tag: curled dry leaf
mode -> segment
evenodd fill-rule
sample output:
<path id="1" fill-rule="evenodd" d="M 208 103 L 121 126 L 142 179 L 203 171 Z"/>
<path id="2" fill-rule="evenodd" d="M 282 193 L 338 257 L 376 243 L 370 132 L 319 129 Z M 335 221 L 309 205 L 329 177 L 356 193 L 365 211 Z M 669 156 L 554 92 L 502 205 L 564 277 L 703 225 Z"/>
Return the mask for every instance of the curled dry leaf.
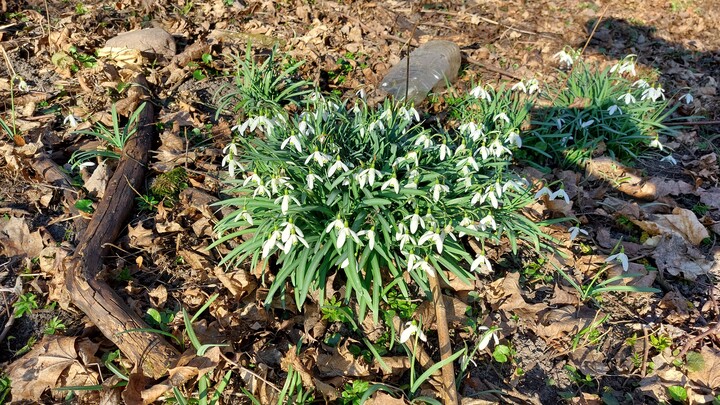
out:
<path id="1" fill-rule="evenodd" d="M 38 257 L 43 248 L 42 236 L 39 231 L 30 232 L 28 225 L 23 218 L 12 217 L 0 218 L 0 253 L 10 257 L 15 256 L 26 256 L 30 258 Z"/>
<path id="2" fill-rule="evenodd" d="M 691 210 L 675 207 L 672 214 L 651 216 L 648 220 L 644 221 L 635 220 L 634 223 L 651 235 L 657 235 L 678 234 L 694 245 L 699 245 L 703 239 L 708 238 L 709 234 L 707 230 Z"/>
<path id="3" fill-rule="evenodd" d="M 537 313 L 548 308 L 545 303 L 529 304 L 524 300 L 519 285 L 520 273 L 508 273 L 504 278 L 497 280 L 488 286 L 485 294 L 488 301 L 492 306 L 494 310 L 504 310 L 510 313 L 515 314 L 525 319 L 533 321 L 537 320 Z"/>

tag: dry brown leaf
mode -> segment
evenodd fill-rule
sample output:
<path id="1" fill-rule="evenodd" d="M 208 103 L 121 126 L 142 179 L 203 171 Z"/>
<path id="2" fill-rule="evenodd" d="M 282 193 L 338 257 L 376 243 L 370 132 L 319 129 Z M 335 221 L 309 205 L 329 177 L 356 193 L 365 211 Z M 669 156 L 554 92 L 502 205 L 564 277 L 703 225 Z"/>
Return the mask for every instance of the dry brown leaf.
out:
<path id="1" fill-rule="evenodd" d="M 537 318 L 537 313 L 548 308 L 545 303 L 529 304 L 524 300 L 519 285 L 520 273 L 508 273 L 504 278 L 497 280 L 488 286 L 486 293 L 486 297 L 488 301 L 492 306 L 494 310 L 504 310 L 533 321 Z"/>
<path id="2" fill-rule="evenodd" d="M 84 182 L 84 187 L 88 190 L 89 194 L 101 198 L 104 196 L 104 192 L 110 177 L 107 165 L 105 161 L 101 161 L 92 173 L 88 175 L 87 170 L 81 170 L 81 174 Z"/>
<path id="3" fill-rule="evenodd" d="M 372 397 L 365 402 L 365 404 L 370 405 L 402 405 L 406 404 L 405 400 L 401 398 L 396 398 L 382 391 L 377 391 Z"/>
<path id="4" fill-rule="evenodd" d="M 45 336 L 42 341 L 36 344 L 31 351 L 11 364 L 7 369 L 7 373 L 12 383 L 12 393 L 13 401 L 29 400 L 33 401 L 40 398 L 44 391 L 64 385 L 94 385 L 98 383 L 98 374 L 90 368 L 83 366 L 78 360 L 78 354 L 75 347 L 76 337 L 52 336 Z"/>
<path id="5" fill-rule="evenodd" d="M 157 235 L 153 229 L 147 229 L 143 227 L 143 222 L 138 222 L 136 226 L 128 225 L 128 236 L 130 241 L 130 245 L 136 247 L 141 248 L 150 247 L 154 245 L 153 241 Z"/>
<path id="6" fill-rule="evenodd" d="M 10 257 L 15 256 L 26 256 L 30 258 L 38 257 L 43 248 L 42 238 L 39 231 L 36 231 L 31 233 L 27 224 L 23 218 L 12 217 L 0 218 L 0 253 Z"/>
<path id="7" fill-rule="evenodd" d="M 325 377 L 341 376 L 352 377 L 364 377 L 370 374 L 367 366 L 362 360 L 362 358 L 356 359 L 347 349 L 345 345 L 331 349 L 331 354 L 319 353 L 317 357 L 317 367 L 320 373 Z"/>
<path id="8" fill-rule="evenodd" d="M 200 254 L 194 251 L 181 249 L 177 252 L 180 257 L 195 270 L 200 270 L 207 269 L 211 267 L 211 263 L 206 256 Z"/>
<path id="9" fill-rule="evenodd" d="M 245 270 L 239 270 L 229 273 L 225 273 L 224 269 L 220 267 L 215 267 L 214 272 L 215 275 L 230 292 L 235 298 L 240 298 L 250 292 L 255 290 L 257 286 L 257 281 L 250 273 Z"/>
<path id="10" fill-rule="evenodd" d="M 688 378 L 711 389 L 717 389 L 720 385 L 720 350 L 715 349 L 703 344 L 700 353 L 703 360 L 702 365 L 699 369 L 692 368 L 688 370 Z"/>
<path id="11" fill-rule="evenodd" d="M 707 261 L 704 255 L 696 248 L 688 244 L 687 241 L 677 234 L 671 234 L 673 235 L 657 236 L 659 240 L 654 251 L 653 250 L 652 256 L 656 261 L 659 271 L 666 271 L 670 274 L 676 276 L 682 274 L 684 278 L 691 280 L 695 280 L 698 276 L 706 274 L 716 268 L 718 264 L 717 260 Z"/>
<path id="12" fill-rule="evenodd" d="M 651 235 L 665 235 L 675 233 L 680 235 L 694 245 L 699 245 L 703 239 L 708 238 L 709 234 L 706 228 L 700 222 L 692 211 L 682 208 L 677 207 L 673 209 L 672 214 L 664 215 L 655 215 L 644 221 L 635 220 L 632 222 Z"/>

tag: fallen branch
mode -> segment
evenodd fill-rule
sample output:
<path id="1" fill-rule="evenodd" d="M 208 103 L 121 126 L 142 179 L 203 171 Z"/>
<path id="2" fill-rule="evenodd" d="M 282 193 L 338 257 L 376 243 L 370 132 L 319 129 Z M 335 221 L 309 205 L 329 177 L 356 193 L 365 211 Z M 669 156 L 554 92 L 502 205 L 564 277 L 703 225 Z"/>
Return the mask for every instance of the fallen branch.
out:
<path id="1" fill-rule="evenodd" d="M 442 360 L 448 359 L 453 355 L 448 326 L 447 317 L 441 290 L 437 278 L 429 274 L 428 278 L 435 306 L 437 333 L 438 331 L 439 349 Z M 458 404 L 458 394 L 456 388 L 453 362 L 448 362 L 442 368 L 443 385 L 445 390 L 443 393 L 445 400 L 445 404 Z"/>
<path id="2" fill-rule="evenodd" d="M 100 330 L 109 339 L 147 376 L 157 378 L 163 376 L 179 355 L 176 349 L 157 334 L 135 331 L 149 328 L 99 276 L 102 266 L 102 258 L 107 252 L 109 243 L 113 242 L 122 230 L 131 210 L 134 198 L 132 187 L 140 187 L 144 179 L 153 134 L 154 108 L 149 102 L 139 116 L 137 133 L 125 146 L 122 158 L 106 189 L 105 194 L 72 255 L 63 264 L 66 278 L 65 282 L 72 301 Z M 138 102 L 149 98 L 147 84 L 142 76 L 136 76 L 128 95 Z"/>

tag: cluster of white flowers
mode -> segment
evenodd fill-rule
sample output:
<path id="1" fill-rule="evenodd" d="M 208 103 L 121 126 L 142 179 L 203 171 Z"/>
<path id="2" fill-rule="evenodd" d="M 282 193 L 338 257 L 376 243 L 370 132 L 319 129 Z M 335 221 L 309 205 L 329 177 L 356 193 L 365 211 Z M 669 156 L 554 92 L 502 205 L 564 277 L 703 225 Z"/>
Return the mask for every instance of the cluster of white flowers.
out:
<path id="1" fill-rule="evenodd" d="M 632 77 L 636 76 L 635 61 L 637 57 L 636 55 L 629 55 L 620 62 L 616 64 L 611 67 L 610 72 L 611 73 L 617 72 L 619 74 L 629 73 Z"/>

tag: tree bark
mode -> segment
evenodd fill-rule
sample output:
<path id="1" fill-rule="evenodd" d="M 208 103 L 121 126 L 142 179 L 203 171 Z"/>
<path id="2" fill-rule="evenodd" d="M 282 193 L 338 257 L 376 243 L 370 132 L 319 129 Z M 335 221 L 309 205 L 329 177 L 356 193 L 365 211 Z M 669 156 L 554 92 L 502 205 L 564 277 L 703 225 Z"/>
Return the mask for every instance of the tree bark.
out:
<path id="1" fill-rule="evenodd" d="M 113 242 L 122 230 L 131 211 L 134 198 L 133 188 L 138 189 L 143 182 L 154 132 L 154 108 L 149 101 L 139 116 L 136 135 L 127 142 L 119 165 L 109 182 L 105 192 L 74 253 L 64 264 L 67 288 L 73 302 L 101 331 L 104 335 L 118 346 L 122 353 L 134 363 L 137 369 L 153 379 L 163 376 L 180 354 L 159 335 L 147 332 L 126 332 L 135 329 L 149 328 L 98 275 L 102 267 L 102 258 L 108 251 L 106 244 Z M 128 96 L 137 102 L 150 99 L 145 79 L 140 74 L 134 80 Z"/>

